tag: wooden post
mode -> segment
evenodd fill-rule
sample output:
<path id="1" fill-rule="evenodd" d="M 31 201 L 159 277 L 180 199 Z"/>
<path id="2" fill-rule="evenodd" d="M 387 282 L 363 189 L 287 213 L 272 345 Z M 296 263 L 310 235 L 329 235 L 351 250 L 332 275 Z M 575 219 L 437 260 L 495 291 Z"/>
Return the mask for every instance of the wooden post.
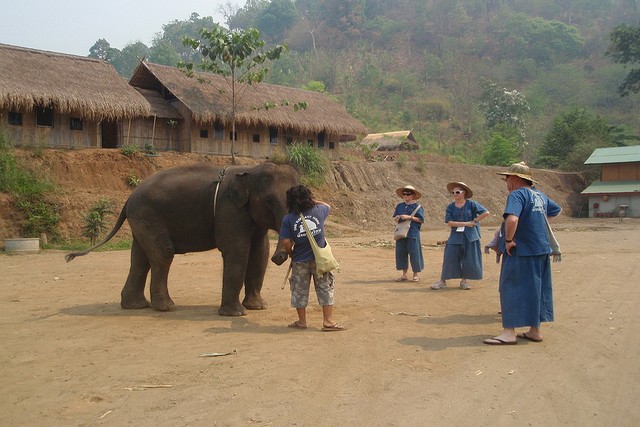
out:
<path id="1" fill-rule="evenodd" d="M 155 132 L 156 123 L 157 115 L 154 114 L 153 127 L 152 131 L 152 135 L 151 144 L 152 148 L 154 148 L 154 144 Z"/>

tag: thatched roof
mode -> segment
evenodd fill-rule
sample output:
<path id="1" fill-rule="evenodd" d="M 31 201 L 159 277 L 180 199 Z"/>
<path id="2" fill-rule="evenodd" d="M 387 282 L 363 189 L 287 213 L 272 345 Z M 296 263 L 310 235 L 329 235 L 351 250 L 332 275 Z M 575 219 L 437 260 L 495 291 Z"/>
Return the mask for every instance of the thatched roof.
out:
<path id="1" fill-rule="evenodd" d="M 362 144 L 369 145 L 376 144 L 378 150 L 418 150 L 419 146 L 412 133 L 409 129 L 404 131 L 397 131 L 382 133 L 369 134 L 362 140 Z"/>
<path id="2" fill-rule="evenodd" d="M 367 131 L 364 125 L 350 115 L 339 103 L 320 93 L 264 83 L 243 87 L 247 89 L 240 99 L 236 116 L 236 123 L 245 126 L 275 126 L 285 129 L 294 129 L 304 133 L 315 134 L 323 132 L 329 135 L 365 134 Z M 130 85 L 154 90 L 165 94 L 165 100 L 175 96 L 191 111 L 195 121 L 203 123 L 219 122 L 224 125 L 230 124 L 231 96 L 230 82 L 222 76 L 206 73 L 196 72 L 194 77 L 189 77 L 178 68 L 142 62 L 135 71 L 130 81 Z M 308 108 L 295 111 L 294 104 L 306 102 Z"/>
<path id="3" fill-rule="evenodd" d="M 179 120 L 183 119 L 182 115 L 172 105 L 162 98 L 162 95 L 154 90 L 150 89 L 134 88 L 136 90 L 142 95 L 149 104 L 151 111 L 151 115 L 154 115 L 160 118 Z"/>
<path id="4" fill-rule="evenodd" d="M 147 116 L 151 114 L 148 102 L 121 77 L 111 65 L 104 61 L 83 57 L 37 50 L 8 45 L 0 44 L 0 108 L 19 111 L 32 111 L 35 106 L 53 107 L 60 114 L 74 114 L 92 120 L 126 118 L 138 116 Z"/>

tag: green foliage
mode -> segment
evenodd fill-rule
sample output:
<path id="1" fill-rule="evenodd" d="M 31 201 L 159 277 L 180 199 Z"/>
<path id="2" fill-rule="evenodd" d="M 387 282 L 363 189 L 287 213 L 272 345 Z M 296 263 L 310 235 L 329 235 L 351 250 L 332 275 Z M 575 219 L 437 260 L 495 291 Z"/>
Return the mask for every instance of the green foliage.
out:
<path id="1" fill-rule="evenodd" d="M 324 175 L 328 167 L 328 163 L 325 157 L 316 149 L 303 142 L 299 142 L 287 146 L 286 153 L 287 161 L 303 173 L 302 181 L 308 184 L 316 187 L 324 182 Z"/>
<path id="2" fill-rule="evenodd" d="M 106 216 L 114 213 L 112 209 L 112 202 L 105 198 L 101 198 L 86 214 L 84 217 L 84 222 L 85 224 L 82 232 L 83 236 L 90 238 L 91 244 L 93 245 L 101 234 L 107 227 L 105 223 L 105 218 Z"/>
<path id="3" fill-rule="evenodd" d="M 0 191 L 6 192 L 12 195 L 16 206 L 25 217 L 22 227 L 22 232 L 25 237 L 38 237 L 42 233 L 49 233 L 54 239 L 57 235 L 57 225 L 60 221 L 59 208 L 46 199 L 46 194 L 54 189 L 53 183 L 39 177 L 28 169 L 21 166 L 16 159 L 14 150 L 4 133 L 0 133 Z"/>
<path id="4" fill-rule="evenodd" d="M 482 83 L 483 89 L 481 107 L 485 113 L 486 126 L 492 128 L 500 124 L 504 124 L 512 126 L 518 129 L 522 129 L 526 126 L 525 117 L 529 112 L 530 108 L 524 96 L 516 90 L 509 90 L 505 88 L 501 88 L 491 80 L 487 80 Z"/>
<path id="5" fill-rule="evenodd" d="M 614 28 L 610 35 L 611 42 L 605 54 L 612 58 L 616 63 L 629 64 L 640 64 L 640 26 L 636 27 L 631 27 L 625 24 L 622 24 Z M 628 96 L 630 92 L 636 93 L 640 92 L 640 68 L 632 68 L 618 89 L 619 94 L 623 97 Z"/>
<path id="6" fill-rule="evenodd" d="M 131 157 L 140 150 L 139 149 L 138 147 L 133 145 L 124 145 L 126 146 L 122 146 L 120 150 L 121 154 L 122 154 L 128 157 Z"/>
<path id="7" fill-rule="evenodd" d="M 554 120 L 551 130 L 546 136 L 538 154 L 537 165 L 566 170 L 577 171 L 584 170 L 584 162 L 595 148 L 609 147 L 623 144 L 620 129 L 611 125 L 603 118 L 587 111 L 583 108 L 575 108 L 558 115 Z"/>
<path id="8" fill-rule="evenodd" d="M 316 92 L 323 93 L 326 91 L 326 87 L 324 83 L 320 81 L 317 81 L 313 80 L 306 83 L 306 84 L 302 86 L 302 89 Z"/>
<path id="9" fill-rule="evenodd" d="M 187 37 L 183 38 L 183 44 L 202 54 L 203 60 L 198 67 L 203 71 L 220 75 L 230 78 L 232 91 L 232 102 L 230 106 L 232 126 L 232 134 L 236 135 L 236 109 L 240 98 L 239 94 L 243 86 L 260 83 L 265 77 L 269 70 L 266 66 L 266 62 L 276 60 L 287 50 L 285 46 L 279 45 L 267 50 L 264 41 L 260 39 L 260 32 L 253 27 L 246 30 L 229 30 L 216 24 L 209 30 L 205 28 L 200 30 L 200 37 L 196 39 Z M 188 75 L 193 75 L 194 63 L 179 62 L 178 66 L 184 70 Z M 231 154 L 233 163 L 235 163 L 235 137 L 231 145 Z"/>
<path id="10" fill-rule="evenodd" d="M 134 188 L 138 186 L 140 184 L 141 180 L 133 170 L 130 170 L 128 174 L 125 179 L 127 186 Z"/>
<path id="11" fill-rule="evenodd" d="M 517 150 L 513 143 L 500 134 L 494 133 L 489 141 L 486 145 L 484 150 L 483 157 L 484 163 L 488 165 L 505 166 L 513 164 L 517 161 Z"/>

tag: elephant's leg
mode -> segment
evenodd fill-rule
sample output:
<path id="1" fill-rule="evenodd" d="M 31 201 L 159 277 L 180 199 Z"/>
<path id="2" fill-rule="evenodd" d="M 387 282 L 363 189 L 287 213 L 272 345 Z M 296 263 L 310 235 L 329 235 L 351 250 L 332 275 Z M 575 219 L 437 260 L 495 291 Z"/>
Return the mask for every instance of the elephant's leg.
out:
<path id="1" fill-rule="evenodd" d="M 168 311 L 175 305 L 168 292 L 168 285 L 167 283 L 170 266 L 173 259 L 173 255 L 169 260 L 163 259 L 159 261 L 152 261 L 151 270 L 151 281 L 150 286 L 151 304 L 151 308 L 158 311 Z"/>
<path id="2" fill-rule="evenodd" d="M 149 259 L 134 236 L 131 252 L 131 262 L 129 274 L 125 284 L 121 292 L 121 307 L 125 309 L 133 309 L 148 308 L 150 305 L 144 294 L 144 290 L 148 273 L 150 268 Z"/>
<path id="3" fill-rule="evenodd" d="M 244 280 L 245 284 L 245 296 L 242 305 L 248 309 L 258 310 L 267 308 L 267 303 L 262 299 L 261 292 L 269 257 L 269 243 L 267 234 L 254 238 L 249 257 Z"/>
<path id="4" fill-rule="evenodd" d="M 234 244 L 232 248 L 222 251 L 223 255 L 223 276 L 222 299 L 221 305 L 219 309 L 219 314 L 225 316 L 237 316 L 246 315 L 246 309 L 240 302 L 240 292 L 242 288 L 246 270 L 250 243 L 247 242 L 244 246 L 240 243 Z"/>
<path id="5" fill-rule="evenodd" d="M 175 305 L 168 292 L 168 277 L 171 264 L 174 258 L 174 246 L 169 232 L 160 228 L 156 228 L 151 232 L 145 233 L 140 239 L 141 244 L 146 250 L 150 262 L 151 274 L 150 290 L 151 308 L 158 311 L 168 311 Z"/>

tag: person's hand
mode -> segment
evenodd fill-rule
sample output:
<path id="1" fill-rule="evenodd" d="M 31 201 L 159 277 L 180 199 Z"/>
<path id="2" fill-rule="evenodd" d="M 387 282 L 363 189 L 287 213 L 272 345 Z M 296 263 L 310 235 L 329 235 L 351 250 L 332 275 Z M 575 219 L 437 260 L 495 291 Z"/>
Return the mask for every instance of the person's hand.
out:
<path id="1" fill-rule="evenodd" d="M 517 246 L 514 240 L 510 242 L 506 242 L 506 253 L 510 256 L 511 256 L 510 249 Z"/>

